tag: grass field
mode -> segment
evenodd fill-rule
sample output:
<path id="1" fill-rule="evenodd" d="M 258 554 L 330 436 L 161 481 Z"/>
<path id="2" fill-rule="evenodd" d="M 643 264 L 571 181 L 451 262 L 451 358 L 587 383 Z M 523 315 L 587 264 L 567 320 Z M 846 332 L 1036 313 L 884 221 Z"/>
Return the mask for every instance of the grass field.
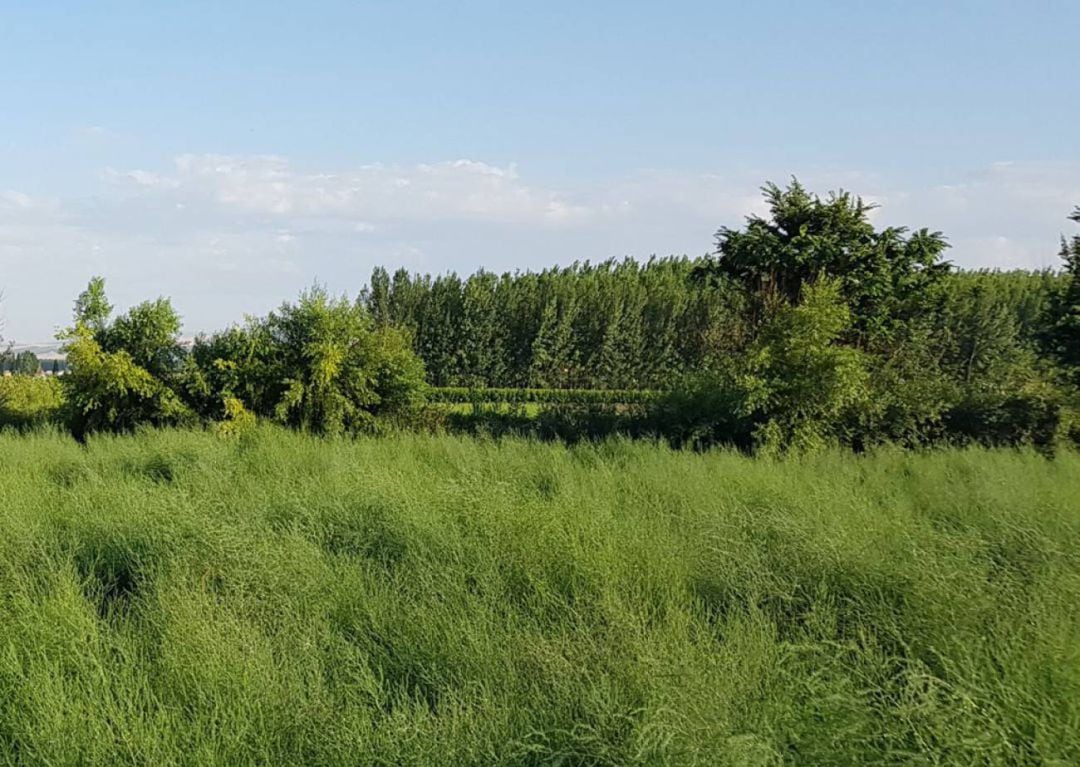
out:
<path id="1" fill-rule="evenodd" d="M 228 443 L 209 434 L 177 431 L 91 440 L 86 448 L 54 435 L 0 436 L 0 764 L 711 765 L 1080 765 L 1080 456 L 1066 452 L 1052 461 L 1024 452 L 970 450 L 924 454 L 824 455 L 776 462 L 725 453 L 696 455 L 625 441 L 576 447 L 418 435 L 330 442 L 266 429 Z"/>

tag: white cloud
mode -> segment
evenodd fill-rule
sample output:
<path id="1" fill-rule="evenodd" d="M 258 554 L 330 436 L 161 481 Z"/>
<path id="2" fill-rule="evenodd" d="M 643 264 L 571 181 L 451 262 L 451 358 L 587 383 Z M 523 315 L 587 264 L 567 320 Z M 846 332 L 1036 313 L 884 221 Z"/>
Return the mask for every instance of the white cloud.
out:
<path id="1" fill-rule="evenodd" d="M 11 209 L 27 209 L 33 207 L 34 201 L 29 195 L 11 190 L 0 191 L 0 207 Z"/>
<path id="2" fill-rule="evenodd" d="M 1080 201 L 1080 164 L 995 163 L 987 168 L 973 171 L 948 183 L 932 185 L 927 188 L 883 192 L 883 218 L 887 223 L 923 226 L 944 232 L 953 246 L 949 258 L 963 267 L 1014 268 L 1041 268 L 1058 266 L 1057 249 L 1059 234 L 1076 231 L 1065 217 Z"/>
<path id="3" fill-rule="evenodd" d="M 111 168 L 106 168 L 103 174 L 106 179 L 117 184 L 131 183 L 138 187 L 174 189 L 179 186 L 177 181 L 149 171 L 141 170 L 131 170 L 121 171 Z"/>
<path id="4" fill-rule="evenodd" d="M 110 178 L 152 192 L 173 194 L 180 202 L 195 199 L 248 213 L 282 217 L 299 216 L 328 218 L 413 220 L 472 219 L 537 223 L 563 223 L 585 217 L 589 211 L 582 205 L 576 205 L 557 192 L 522 183 L 514 166 L 503 168 L 467 159 L 410 166 L 367 165 L 335 172 L 298 171 L 284 158 L 271 156 L 185 155 L 176 158 L 174 173 L 164 174 L 146 170 L 110 171 Z"/>
<path id="5" fill-rule="evenodd" d="M 59 204 L 56 200 L 34 196 L 14 190 L 0 190 L 0 215 L 7 214 L 12 217 L 24 220 L 28 217 L 39 216 L 43 214 L 51 214 L 58 210 Z M 5 218 L 0 218 L 0 223 L 4 222 Z"/>

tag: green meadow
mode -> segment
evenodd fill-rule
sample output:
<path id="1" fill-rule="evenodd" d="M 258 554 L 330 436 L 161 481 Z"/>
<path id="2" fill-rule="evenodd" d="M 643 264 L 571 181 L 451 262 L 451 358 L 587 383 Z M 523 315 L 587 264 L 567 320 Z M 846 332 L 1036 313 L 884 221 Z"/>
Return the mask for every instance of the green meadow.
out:
<path id="1" fill-rule="evenodd" d="M 229 441 L 205 431 L 148 431 L 133 437 L 91 436 L 85 447 L 57 433 L 0 436 L 0 763 L 11 765 L 871 765 L 1072 765 L 1080 763 L 1080 456 L 1064 450 L 1051 460 L 1026 449 L 834 452 L 775 460 L 723 451 L 679 452 L 651 443 L 616 441 L 574 446 L 410 434 L 336 441 L 264 427 Z"/>

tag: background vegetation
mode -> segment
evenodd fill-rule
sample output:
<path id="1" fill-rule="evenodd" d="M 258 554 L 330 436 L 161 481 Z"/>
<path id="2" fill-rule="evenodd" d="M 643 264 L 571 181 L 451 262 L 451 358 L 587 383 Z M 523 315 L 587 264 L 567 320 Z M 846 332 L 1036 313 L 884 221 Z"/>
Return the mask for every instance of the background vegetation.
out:
<path id="1" fill-rule="evenodd" d="M 789 187 L 765 186 L 768 216 L 751 216 L 741 229 L 720 229 L 712 256 L 580 264 L 534 273 L 423 276 L 377 269 L 355 302 L 315 287 L 268 315 L 181 346 L 179 316 L 166 298 L 148 301 L 115 318 L 99 278 L 76 301 L 73 326 L 64 333 L 69 369 L 63 379 L 64 409 L 54 407 L 54 390 L 41 387 L 41 413 L 51 413 L 80 439 L 97 430 L 129 431 L 143 425 L 210 423 L 231 434 L 260 419 L 323 434 L 372 432 L 400 426 L 500 434 L 515 433 L 575 440 L 619 433 L 699 446 L 718 444 L 772 451 L 842 444 L 860 451 L 873 444 L 1032 444 L 1047 452 L 1080 438 L 1080 235 L 1062 242 L 1062 272 L 957 272 L 944 259 L 948 243 L 939 232 L 873 227 L 869 206 L 846 192 L 819 198 L 794 181 Z M 11 358 L 9 365 L 26 374 L 37 370 L 37 360 Z"/>

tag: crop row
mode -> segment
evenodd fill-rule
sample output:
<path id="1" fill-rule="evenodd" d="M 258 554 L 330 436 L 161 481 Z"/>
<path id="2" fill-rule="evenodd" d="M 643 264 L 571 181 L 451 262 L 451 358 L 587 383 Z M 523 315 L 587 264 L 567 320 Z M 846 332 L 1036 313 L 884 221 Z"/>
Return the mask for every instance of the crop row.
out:
<path id="1" fill-rule="evenodd" d="M 502 403 L 511 404 L 526 403 L 549 404 L 602 404 L 623 405 L 648 403 L 656 400 L 660 393 L 656 390 L 592 389 L 505 388 L 433 387 L 429 392 L 429 401 L 443 403 Z"/>

